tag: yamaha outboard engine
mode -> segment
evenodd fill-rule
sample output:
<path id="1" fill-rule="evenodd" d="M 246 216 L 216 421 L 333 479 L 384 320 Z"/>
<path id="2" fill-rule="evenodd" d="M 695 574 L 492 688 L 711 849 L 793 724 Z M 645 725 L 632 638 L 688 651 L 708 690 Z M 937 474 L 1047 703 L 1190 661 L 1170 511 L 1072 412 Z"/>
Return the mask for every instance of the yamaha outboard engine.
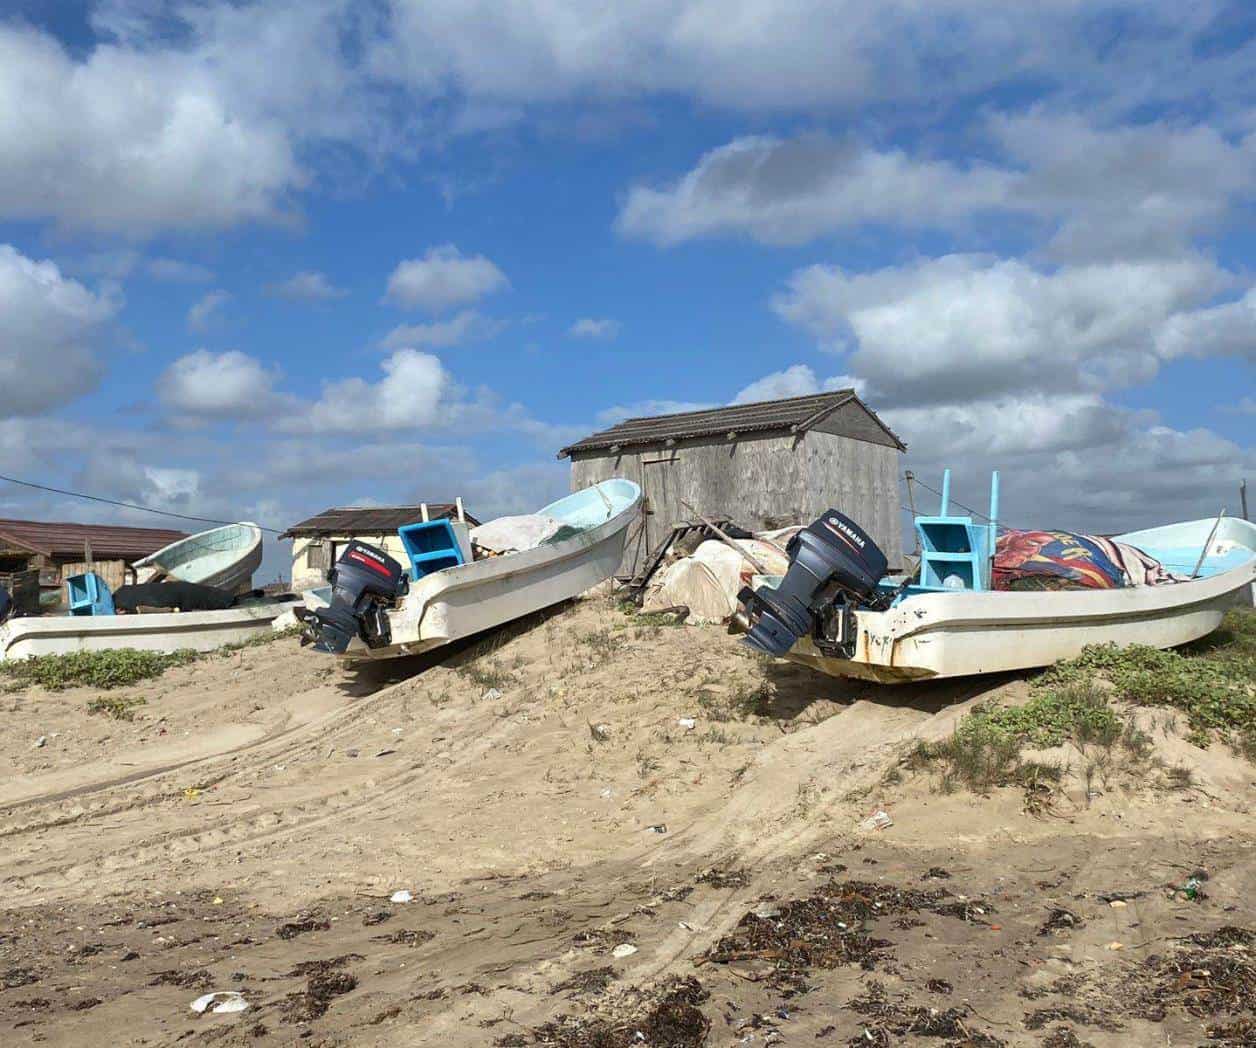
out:
<path id="1" fill-rule="evenodd" d="M 409 580 L 403 565 L 378 548 L 354 540 L 346 548 L 329 574 L 333 599 L 328 607 L 305 612 L 300 616 L 307 626 L 303 643 L 313 641 L 316 649 L 334 654 L 343 654 L 354 637 L 360 637 L 370 648 L 386 646 L 392 641 L 387 612 L 399 597 L 408 592 Z"/>
<path id="2" fill-rule="evenodd" d="M 750 624 L 747 643 L 769 655 L 780 656 L 788 652 L 800 637 L 814 632 L 823 624 L 835 629 L 833 641 L 841 641 L 853 634 L 848 616 L 853 605 L 871 605 L 878 581 L 886 574 L 887 558 L 861 527 L 832 508 L 790 540 L 786 550 L 790 557 L 790 568 L 776 589 L 757 592 L 745 586 L 739 594 Z M 842 617 L 833 622 L 834 612 Z"/>

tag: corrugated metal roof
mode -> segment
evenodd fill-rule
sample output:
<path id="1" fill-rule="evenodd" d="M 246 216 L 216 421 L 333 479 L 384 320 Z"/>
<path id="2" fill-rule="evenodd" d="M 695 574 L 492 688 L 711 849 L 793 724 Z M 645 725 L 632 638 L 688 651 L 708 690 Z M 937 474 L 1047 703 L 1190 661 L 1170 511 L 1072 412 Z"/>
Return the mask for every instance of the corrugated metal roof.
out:
<path id="1" fill-rule="evenodd" d="M 562 449 L 558 457 L 564 457 L 574 452 L 646 444 L 716 435 L 804 431 L 819 422 L 846 403 L 855 402 L 903 449 L 901 442 L 850 389 L 811 395 L 650 417 L 631 418 Z"/>
<path id="2" fill-rule="evenodd" d="M 0 519 L 0 545 L 10 542 L 16 546 L 49 556 L 82 556 L 85 542 L 90 543 L 94 558 L 140 559 L 175 541 L 187 537 L 186 532 L 164 529 L 152 529 L 104 525 L 94 525 L 60 522 L 46 522 Z"/>
<path id="3" fill-rule="evenodd" d="M 382 534 L 394 531 L 404 525 L 419 522 L 422 518 L 420 505 L 387 507 L 354 507 L 332 508 L 290 527 L 279 538 L 306 537 L 320 535 Z M 455 518 L 457 505 L 451 503 L 427 503 L 429 519 Z M 464 510 L 465 519 L 474 526 L 481 523 Z"/>

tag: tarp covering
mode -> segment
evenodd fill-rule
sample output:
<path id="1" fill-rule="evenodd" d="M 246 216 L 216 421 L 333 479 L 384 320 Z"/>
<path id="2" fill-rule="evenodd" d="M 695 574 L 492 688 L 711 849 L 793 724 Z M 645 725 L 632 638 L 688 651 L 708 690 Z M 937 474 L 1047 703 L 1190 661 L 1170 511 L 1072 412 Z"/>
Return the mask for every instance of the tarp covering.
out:
<path id="1" fill-rule="evenodd" d="M 563 523 L 552 517 L 540 514 L 528 514 L 499 518 L 470 529 L 470 538 L 474 548 L 479 552 L 489 555 L 499 555 L 533 549 L 545 543 L 556 542 L 578 533 L 580 529 Z"/>
<path id="2" fill-rule="evenodd" d="M 1015 591 L 1038 590 L 1110 589 L 1183 581 L 1181 577 L 1171 574 L 1155 559 L 1133 546 L 1102 537 L 1062 531 L 1027 531 L 1009 529 L 999 532 L 993 574 L 993 589 Z"/>
<path id="3" fill-rule="evenodd" d="M 738 590 L 749 583 L 755 569 L 746 558 L 720 540 L 708 540 L 699 545 L 693 554 L 676 561 L 657 573 L 646 590 L 642 604 L 642 611 L 656 611 L 679 606 L 688 606 L 690 613 L 686 621 L 690 623 L 716 623 L 725 621 L 736 611 Z M 766 568 L 768 574 L 782 574 L 788 570 L 788 557 L 775 545 L 753 539 L 737 540 L 737 545 L 745 549 Z"/>

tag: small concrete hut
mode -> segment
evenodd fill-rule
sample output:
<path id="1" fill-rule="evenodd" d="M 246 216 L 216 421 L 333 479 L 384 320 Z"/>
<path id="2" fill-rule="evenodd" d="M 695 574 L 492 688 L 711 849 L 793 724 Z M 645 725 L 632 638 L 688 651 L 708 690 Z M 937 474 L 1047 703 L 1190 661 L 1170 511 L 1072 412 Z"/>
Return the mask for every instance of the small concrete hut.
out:
<path id="1" fill-rule="evenodd" d="M 885 553 L 892 568 L 902 565 L 902 535 L 898 481 L 903 443 L 851 389 L 819 394 L 673 414 L 629 419 L 561 449 L 558 456 L 571 458 L 571 484 L 573 491 L 612 477 L 628 478 L 643 487 L 646 511 L 643 527 L 631 534 L 620 574 L 629 577 L 642 568 L 648 555 L 678 523 L 694 520 L 694 513 L 727 518 L 752 529 L 809 523 L 830 507 L 841 510 L 865 528 Z"/>

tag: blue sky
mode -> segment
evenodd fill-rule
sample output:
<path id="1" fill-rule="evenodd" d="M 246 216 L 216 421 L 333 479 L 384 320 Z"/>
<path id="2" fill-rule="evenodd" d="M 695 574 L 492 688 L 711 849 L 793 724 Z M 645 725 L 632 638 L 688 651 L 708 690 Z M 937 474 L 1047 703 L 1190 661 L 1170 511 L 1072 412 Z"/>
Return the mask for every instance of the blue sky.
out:
<path id="1" fill-rule="evenodd" d="M 983 499 L 990 468 L 1003 470 L 1005 516 L 1014 523 L 1114 530 L 1237 509 L 1237 479 L 1256 474 L 1256 302 L 1252 224 L 1256 177 L 1256 18 L 1249 3 L 1085 3 L 623 0 L 607 11 L 576 3 L 457 0 L 21 3 L 0 19 L 0 473 L 184 512 L 283 526 L 329 505 L 463 497 L 480 516 L 532 508 L 566 490 L 562 444 L 625 414 L 855 386 L 911 446 L 906 464 L 927 478 L 949 464 L 970 501 Z M 140 521 L 145 518 L 0 484 L 0 515 Z"/>

